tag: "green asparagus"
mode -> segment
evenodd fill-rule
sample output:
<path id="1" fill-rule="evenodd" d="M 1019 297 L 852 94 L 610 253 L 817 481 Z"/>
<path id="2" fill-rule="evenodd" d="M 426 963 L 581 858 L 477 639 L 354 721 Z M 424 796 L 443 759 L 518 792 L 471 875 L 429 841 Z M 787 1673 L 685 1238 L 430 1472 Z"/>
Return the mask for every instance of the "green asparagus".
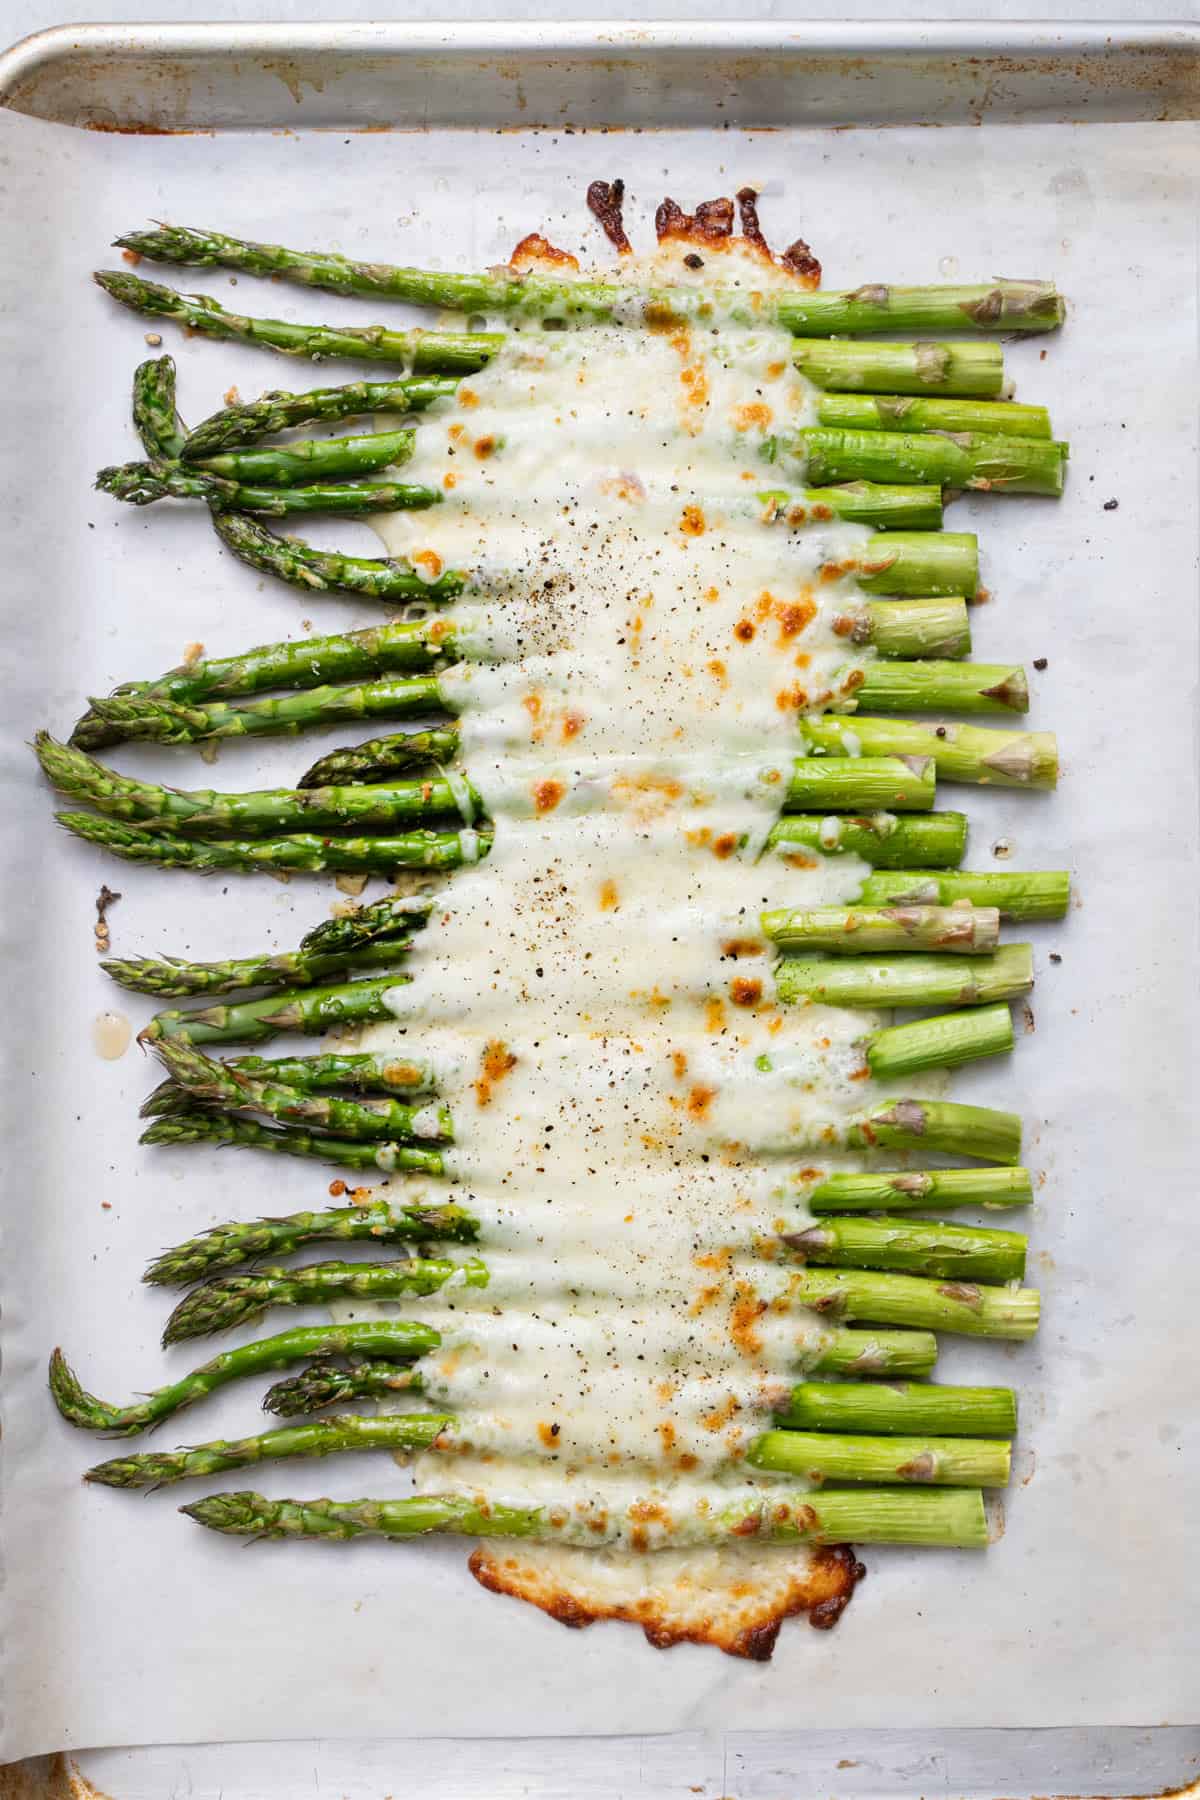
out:
<path id="1" fill-rule="evenodd" d="M 282 1256 L 310 1243 L 352 1241 L 383 1243 L 447 1241 L 472 1244 L 479 1236 L 479 1221 L 458 1205 L 397 1205 L 375 1199 L 366 1204 L 214 1226 L 205 1233 L 158 1254 L 142 1278 L 153 1285 L 185 1285 L 268 1254 Z"/>

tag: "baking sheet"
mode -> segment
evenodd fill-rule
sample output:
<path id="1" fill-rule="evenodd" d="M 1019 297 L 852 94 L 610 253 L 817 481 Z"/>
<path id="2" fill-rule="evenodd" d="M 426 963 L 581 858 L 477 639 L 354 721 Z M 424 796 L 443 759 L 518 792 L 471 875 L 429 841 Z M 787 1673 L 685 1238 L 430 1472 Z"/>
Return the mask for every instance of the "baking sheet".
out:
<path id="1" fill-rule="evenodd" d="M 127 140 L 0 116 L 1 280 L 8 377 L 2 494 L 8 589 L 2 791 L 11 873 L 1 927 L 8 974 L 4 1284 L 4 1727 L 0 1756 L 74 1745 L 283 1737 L 628 1733 L 677 1729 L 1186 1723 L 1195 1710 L 1196 1616 L 1182 1600 L 1194 1575 L 1194 1263 L 1196 880 L 1195 128 L 1187 125 L 834 133 L 233 135 Z M 1067 775 L 1056 797 L 950 792 L 972 815 L 974 866 L 1007 837 L 1014 866 L 1073 866 L 1082 903 L 1066 924 L 1039 932 L 1036 1028 L 1007 1068 L 961 1077 L 957 1094 L 1023 1110 L 1031 1165 L 1047 1176 L 1031 1224 L 1046 1322 L 1035 1346 L 945 1347 L 940 1377 L 1013 1380 L 1023 1397 L 1020 1457 L 1003 1539 L 986 1556 L 870 1551 L 870 1577 L 833 1635 L 790 1625 L 770 1666 L 736 1665 L 710 1651 L 655 1652 L 626 1627 L 576 1635 L 471 1583 L 460 1546 L 239 1547 L 180 1521 L 170 1492 L 144 1499 L 82 1489 L 77 1478 L 97 1446 L 59 1423 L 42 1389 L 45 1353 L 61 1341 L 94 1391 L 118 1398 L 200 1358 L 156 1349 L 164 1306 L 135 1279 L 152 1250 L 220 1218 L 316 1204 L 322 1172 L 246 1155 L 138 1151 L 134 1113 L 154 1075 L 134 1050 L 114 1065 L 94 1056 L 90 1022 L 115 996 L 95 966 L 91 903 L 102 878 L 124 894 L 111 916 L 115 950 L 237 954 L 295 938 L 335 897 L 330 881 L 239 882 L 130 870 L 57 835 L 23 741 L 37 722 L 66 731 L 83 694 L 170 664 L 196 639 L 216 650 L 368 618 L 351 605 L 303 600 L 231 563 L 189 509 L 124 509 L 87 487 L 96 466 L 133 455 L 127 386 L 148 326 L 110 306 L 86 281 L 115 230 L 155 215 L 419 261 L 491 264 L 528 228 L 592 253 L 582 191 L 594 175 L 625 175 L 640 240 L 664 190 L 687 204 L 746 182 L 760 187 L 767 231 L 813 239 L 831 283 L 1051 274 L 1075 302 L 1068 331 L 1009 351 L 1023 397 L 1048 401 L 1074 449 L 1066 501 L 959 503 L 950 523 L 979 525 L 994 604 L 975 619 L 978 657 L 1047 657 L 1030 723 L 1061 731 Z M 303 370 L 238 348 L 172 340 L 185 416 L 210 412 L 227 386 L 304 385 Z M 284 780 L 309 759 L 304 745 L 230 746 L 211 772 L 193 755 L 120 758 L 189 785 Z M 235 1387 L 180 1424 L 175 1442 L 255 1429 L 255 1396 Z M 220 276 L 188 282 L 253 310 L 316 317 L 306 296 Z M 304 1472 L 304 1486 L 347 1496 L 379 1486 L 387 1467 L 350 1459 Z M 300 1485 L 287 1469 L 255 1472 L 267 1492 Z M 326 296 L 321 315 L 367 316 Z"/>

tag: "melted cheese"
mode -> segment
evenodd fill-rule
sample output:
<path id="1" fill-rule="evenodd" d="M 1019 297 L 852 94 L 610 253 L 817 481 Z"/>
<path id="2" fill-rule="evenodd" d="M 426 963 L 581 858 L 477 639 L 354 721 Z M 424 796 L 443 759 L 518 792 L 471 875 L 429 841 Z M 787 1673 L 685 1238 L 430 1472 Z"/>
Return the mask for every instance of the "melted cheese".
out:
<path id="1" fill-rule="evenodd" d="M 496 827 L 492 854 L 450 881 L 389 1002 L 397 1022 L 366 1035 L 368 1047 L 429 1056 L 457 1124 L 450 1195 L 483 1219 L 487 1287 L 450 1286 L 420 1305 L 444 1342 L 421 1366 L 430 1401 L 457 1414 L 448 1448 L 416 1459 L 416 1486 L 559 1510 L 577 1545 L 604 1519 L 605 1552 L 526 1544 L 477 1552 L 479 1578 L 586 1616 L 659 1617 L 662 1634 L 727 1640 L 834 1592 L 809 1551 L 745 1545 L 682 1551 L 696 1522 L 773 1486 L 744 1463 L 747 1447 L 826 1340 L 826 1327 L 794 1301 L 781 1231 L 798 1229 L 814 1154 L 827 1166 L 848 1115 L 866 1099 L 858 1040 L 876 1016 L 834 1009 L 777 1007 L 760 911 L 850 900 L 866 870 L 854 857 L 809 858 L 803 869 L 762 853 L 794 756 L 796 713 L 839 705 L 859 664 L 832 623 L 861 597 L 839 569 L 868 534 L 833 521 L 794 531 L 763 516 L 762 434 L 812 418 L 812 391 L 792 366 L 790 337 L 770 325 L 650 330 L 611 325 L 513 333 L 497 360 L 424 418 L 409 476 L 443 492 L 441 507 L 376 521 L 390 553 L 469 572 L 474 596 L 456 609 L 470 657 L 447 677 L 461 716 L 463 761 Z"/>

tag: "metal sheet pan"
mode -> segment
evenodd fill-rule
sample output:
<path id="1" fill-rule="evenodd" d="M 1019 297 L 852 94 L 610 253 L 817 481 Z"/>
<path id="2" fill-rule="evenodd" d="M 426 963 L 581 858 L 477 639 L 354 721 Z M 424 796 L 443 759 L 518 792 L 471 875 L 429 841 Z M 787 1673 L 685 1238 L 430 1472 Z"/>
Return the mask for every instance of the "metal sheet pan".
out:
<path id="1" fill-rule="evenodd" d="M 1089 906 L 1065 942 L 1076 979 L 1038 998 L 1039 1031 L 1016 1076 L 1027 1111 L 1046 1118 L 1038 1150 L 1053 1186 L 1038 1223 L 1053 1330 L 1017 1378 L 1050 1414 L 1025 1444 L 1051 1456 L 1094 1401 L 1079 1315 L 1097 1304 L 1110 1333 L 1123 1331 L 1128 1296 L 1192 1323 L 1167 1271 L 1120 1246 L 1131 1202 L 1081 1141 L 1093 1134 L 1117 1170 L 1138 1135 L 1182 1251 L 1189 1120 L 1181 1102 L 1167 1146 L 1144 1100 L 1145 1040 L 1188 1056 L 1194 1021 L 1178 1000 L 1195 965 L 1194 931 L 1158 888 L 1125 981 L 1112 981 L 1138 912 L 1105 884 L 1146 803 L 1138 768 L 1110 772 L 1120 738 L 1094 691 L 1126 644 L 1128 595 L 1159 608 L 1173 650 L 1135 663 L 1129 706 L 1153 711 L 1179 823 L 1156 875 L 1194 893 L 1194 777 L 1188 753 L 1194 678 L 1194 294 L 1194 130 L 1179 123 L 1149 135 L 1134 122 L 1195 117 L 1196 39 L 1188 30 L 973 33 L 962 28 L 634 29 L 470 29 L 216 27 L 46 33 L 0 65 L 0 93 L 34 120 L 0 119 L 22 236 L 3 263 L 12 379 L 4 528 L 18 597 L 45 593 L 47 604 L 10 608 L 7 822 L 31 874 L 3 920 L 16 1000 L 8 1053 L 36 1082 L 7 1089 L 9 1268 L 23 1271 L 7 1303 L 6 1485 L 52 1468 L 67 1509 L 80 1456 L 41 1407 L 34 1347 L 69 1331 L 103 1390 L 154 1364 L 155 1320 L 130 1287 L 140 1252 L 204 1218 L 246 1206 L 247 1169 L 189 1161 L 180 1173 L 134 1156 L 131 1121 L 143 1071 L 96 1064 L 86 1042 L 90 1016 L 109 1000 L 87 944 L 89 900 L 105 869 L 63 844 L 50 848 L 47 798 L 33 789 L 18 743 L 35 717 L 65 721 L 85 689 L 174 659 L 188 638 L 234 644 L 295 628 L 295 604 L 217 561 L 200 522 L 120 516 L 86 490 L 91 469 L 125 450 L 125 384 L 142 337 L 86 302 L 82 280 L 126 217 L 157 209 L 359 245 L 407 241 L 416 253 L 494 261 L 515 231 L 540 223 L 577 237 L 582 177 L 611 167 L 614 143 L 530 131 L 530 122 L 696 129 L 618 147 L 646 205 L 667 182 L 691 195 L 750 178 L 781 208 L 801 184 L 813 216 L 870 181 L 874 238 L 890 274 L 927 277 L 942 253 L 981 271 L 1012 245 L 1080 297 L 1073 331 L 1040 367 L 1025 346 L 1018 371 L 1067 418 L 1077 457 L 1070 501 L 1050 526 L 1034 502 L 982 520 L 990 576 L 1004 603 L 980 642 L 1053 661 L 1041 716 L 1072 740 L 1073 789 L 1035 811 L 972 800 L 977 855 L 1002 830 L 1034 864 L 1070 840 Z M 1119 1619 L 1122 1584 L 1106 1569 L 1073 1618 L 1042 1617 L 1033 1586 L 1028 1639 L 992 1647 L 1027 1661 L 1030 1706 L 1007 1723 L 1079 1724 L 1066 1760 L 1060 1733 L 1032 1733 L 1013 1783 L 1000 1779 L 1006 1733 L 971 1729 L 992 1717 L 978 1673 L 944 1662 L 941 1692 L 898 1699 L 926 1736 L 880 1732 L 897 1717 L 843 1689 L 844 1762 L 869 1774 L 831 1769 L 829 1734 L 750 1729 L 795 1718 L 812 1651 L 747 1683 L 706 1665 L 691 1708 L 708 1737 L 656 1745 L 637 1782 L 648 1795 L 713 1781 L 744 1796 L 807 1790 L 884 1793 L 1148 1787 L 1188 1777 L 1187 1682 L 1167 1651 L 1176 1576 L 1127 1596 L 1160 1637 Z M 62 1529 L 34 1590 L 22 1537 L 9 1553 L 9 1599 L 24 1603 L 7 1639 L 10 1743 L 21 1748 L 22 1710 L 51 1698 L 72 1748 L 89 1741 L 73 1657 L 46 1658 L 45 1645 L 83 1640 L 110 1658 L 109 1688 L 135 1688 L 143 1672 L 122 1646 L 120 1597 L 190 1553 L 166 1507 L 117 1544 L 110 1509 L 93 1507 Z M 169 902 L 172 946 L 210 944 L 214 929 L 285 942 L 321 906 L 314 892 L 217 889 L 122 871 L 121 948 L 160 942 Z M 602 1634 L 574 1641 L 471 1593 L 454 1557 L 429 1557 L 423 1577 L 451 1632 L 488 1631 L 493 1659 L 546 1655 L 582 1682 L 648 1682 L 660 1703 L 656 1662 L 631 1641 L 610 1659 Z M 880 1559 L 867 1631 L 925 1630 L 942 1605 L 984 1605 L 1003 1572 L 964 1576 L 950 1560 L 909 1585 L 896 1558 Z M 358 1757 L 354 1790 L 324 1763 L 331 1790 L 365 1792 L 382 1769 L 419 1770 L 425 1793 L 467 1793 L 495 1763 L 425 1742 Z M 1131 1706 L 1099 1717 L 1070 1684 L 1080 1620 L 1130 1665 Z M 279 382 L 280 366 L 196 345 L 179 349 L 185 406 L 208 409 L 227 380 Z M 565 1739 L 513 1755 L 533 1794 L 606 1779 L 596 1747 Z M 1042 1539 L 1067 1554 L 1071 1533 L 1038 1507 L 1054 1490 L 1046 1467 L 1013 1507 L 1012 1555 Z M 427 130 L 419 148 L 387 138 L 235 142 L 224 130 L 383 125 Z M 356 1730 L 417 1732 L 386 1669 Z M 1122 1365 L 1115 1410 L 1135 1454 L 1151 1425 L 1136 1372 Z M 1132 272 L 1101 261 L 1099 221 L 1136 225 Z M 547 1667 L 539 1730 L 605 1729 L 565 1707 Z M 60 130 L 70 124 L 221 134 L 211 138 L 116 141 Z M 1096 1460 L 1084 1473 L 1096 1506 L 1121 1500 L 1121 1463 Z M 204 1633 L 175 1637 L 179 1685 L 202 1679 Z M 288 757 L 225 760 L 231 785 L 283 773 Z M 1054 119 L 1130 125 L 1059 134 L 1045 165 L 1032 137 Z M 845 220 L 827 260 L 853 280 L 864 276 Z M 457 126 L 505 128 L 482 170 Z M 1159 444 L 1159 460 L 1123 452 L 1113 414 Z M 222 1769 L 208 1750 L 199 1782 L 236 1791 L 237 1755 Z M 1026 196 L 1019 233 L 989 240 L 1016 188 Z M 153 1792 L 112 1752 L 97 1781 Z M 79 1576 L 100 1572 L 113 1613 L 98 1617 Z M 361 197 L 372 175 L 402 200 L 366 210 Z M 1172 381 L 1150 380 L 1149 318 L 1155 350 L 1172 355 Z M 436 237 L 427 194 L 457 194 Z M 772 135 L 709 136 L 714 117 Z M 845 124 L 892 126 L 887 138 L 824 131 Z M 926 133 L 908 127 L 980 121 L 984 131 Z M 632 1787 L 637 1737 L 613 1752 Z M 1162 245 L 1171 257 L 1170 308 L 1156 279 Z M 125 1738 L 162 1736 L 163 1719 L 149 1716 Z M 1105 522 L 1096 497 L 1110 487 L 1122 510 Z M 324 169 L 336 192 L 319 207 L 310 198 Z M 417 1650 L 396 1620 L 396 1662 Z M 1113 1126 L 1119 1102 L 1133 1106 L 1132 1132 Z M 54 485 L 30 484 L 30 467 L 55 469 Z M 1104 383 L 1095 382 L 1096 343 L 1108 350 Z M 248 1704 L 236 1733 L 261 1737 Z M 1158 1675 L 1164 1704 L 1141 1707 Z M 1097 1255 L 1096 1212 L 1111 1228 Z M 200 1587 L 223 1578 L 207 1558 Z M 367 1576 L 354 1596 L 378 1605 Z"/>

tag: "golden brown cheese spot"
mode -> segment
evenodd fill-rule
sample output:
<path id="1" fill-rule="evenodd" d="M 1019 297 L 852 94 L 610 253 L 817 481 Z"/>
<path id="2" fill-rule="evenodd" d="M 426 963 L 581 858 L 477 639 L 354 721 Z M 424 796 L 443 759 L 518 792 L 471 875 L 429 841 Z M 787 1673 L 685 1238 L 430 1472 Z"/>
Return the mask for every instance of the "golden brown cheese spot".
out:
<path id="1" fill-rule="evenodd" d="M 738 843 L 737 833 L 732 832 L 727 832 L 717 835 L 712 842 L 712 852 L 720 860 L 726 860 L 735 853 Z"/>
<path id="2" fill-rule="evenodd" d="M 700 1119 L 706 1117 L 717 1092 L 716 1088 L 703 1084 L 696 1084 L 689 1093 L 687 1099 L 687 1111 L 693 1118 Z"/>
<path id="3" fill-rule="evenodd" d="M 780 642 L 785 645 L 808 626 L 816 616 L 817 608 L 813 597 L 806 591 L 798 600 L 781 605 L 776 611 L 780 626 Z"/>
<path id="4" fill-rule="evenodd" d="M 622 472 L 615 476 L 606 478 L 600 482 L 600 491 L 608 496 L 617 498 L 629 503 L 643 503 L 646 497 L 646 491 L 643 483 L 635 473 Z"/>
<path id="5" fill-rule="evenodd" d="M 534 784 L 532 792 L 537 814 L 544 814 L 555 809 L 563 798 L 566 791 L 565 784 L 558 779 L 548 778 Z"/>
<path id="6" fill-rule="evenodd" d="M 456 487 L 458 478 L 452 471 L 448 471 L 442 478 L 442 484 L 447 490 L 451 490 Z"/>
<path id="7" fill-rule="evenodd" d="M 705 1001 L 705 1031 L 710 1034 L 718 1034 L 726 1028 L 726 1018 L 724 1002 L 720 997 L 712 996 Z"/>
<path id="8" fill-rule="evenodd" d="M 473 447 L 476 458 L 480 460 L 486 460 L 493 455 L 497 447 L 497 442 L 495 436 L 487 433 L 476 440 Z"/>
<path id="9" fill-rule="evenodd" d="M 729 684 L 727 666 L 721 659 L 711 659 L 707 666 L 708 671 L 723 689 L 727 689 Z"/>
<path id="10" fill-rule="evenodd" d="M 730 984 L 729 993 L 734 1004 L 740 1007 L 753 1007 L 762 999 L 763 985 L 760 980 L 737 976 Z"/>
<path id="11" fill-rule="evenodd" d="M 820 866 L 820 859 L 809 853 L 799 851 L 788 853 L 783 859 L 789 866 L 799 869 L 814 869 Z"/>
<path id="12" fill-rule="evenodd" d="M 750 643 L 756 635 L 756 626 L 752 620 L 744 618 L 734 626 L 734 635 L 741 643 Z"/>
<path id="13" fill-rule="evenodd" d="M 478 394 L 468 386 L 464 384 L 458 387 L 455 397 L 459 406 L 465 409 L 473 409 L 479 406 L 480 402 Z"/>
<path id="14" fill-rule="evenodd" d="M 555 1449 L 561 1428 L 558 1423 L 550 1423 L 543 1421 L 538 1421 L 536 1429 L 540 1440 L 546 1449 Z"/>
<path id="15" fill-rule="evenodd" d="M 441 557 L 433 550 L 423 550 L 412 555 L 410 560 L 419 568 L 423 570 L 429 579 L 436 579 L 442 572 L 444 565 Z"/>
<path id="16" fill-rule="evenodd" d="M 762 1349 L 762 1338 L 757 1326 L 760 1319 L 767 1310 L 767 1304 L 750 1284 L 745 1282 L 739 1284 L 735 1290 L 731 1312 L 730 1335 L 735 1346 L 742 1355 L 755 1358 Z"/>
<path id="17" fill-rule="evenodd" d="M 331 1197 L 338 1198 L 346 1193 L 346 1184 L 344 1180 L 340 1179 L 336 1179 L 328 1185 L 328 1192 Z"/>
<path id="18" fill-rule="evenodd" d="M 705 1429 L 712 1433 L 717 1433 L 724 1429 L 740 1409 L 740 1404 L 734 1395 L 730 1394 L 719 1406 L 702 1415 L 700 1422 Z"/>
<path id="19" fill-rule="evenodd" d="M 667 1420 L 661 1422 L 655 1427 L 660 1438 L 664 1453 L 669 1456 L 673 1450 L 677 1440 L 677 1433 L 675 1425 L 671 1421 Z"/>
<path id="20" fill-rule="evenodd" d="M 562 725 L 562 736 L 564 741 L 568 742 L 578 735 L 585 723 L 585 716 L 577 712 L 568 712 L 563 716 Z"/>
<path id="21" fill-rule="evenodd" d="M 578 270 L 580 265 L 575 256 L 552 245 L 542 234 L 536 232 L 528 234 L 519 241 L 509 259 L 509 267 L 515 271 L 536 267 L 540 264 Z"/>
<path id="22" fill-rule="evenodd" d="M 782 689 L 775 695 L 775 705 L 782 711 L 801 710 L 806 706 L 808 698 L 807 690 L 799 685 L 794 685 L 789 688 Z"/>
<path id="23" fill-rule="evenodd" d="M 447 435 L 456 445 L 465 439 L 467 434 L 465 426 L 460 422 L 454 422 L 447 429 Z"/>
<path id="24" fill-rule="evenodd" d="M 615 910 L 619 905 L 619 891 L 614 880 L 607 878 L 602 882 L 599 893 L 599 903 L 601 910 L 608 911 Z"/>
<path id="25" fill-rule="evenodd" d="M 684 509 L 680 520 L 679 529 L 685 536 L 698 537 L 704 534 L 707 524 L 703 510 L 698 504 L 688 504 Z"/>
<path id="26" fill-rule="evenodd" d="M 729 938 L 721 944 L 722 955 L 735 959 L 762 955 L 764 946 L 761 940 L 754 938 Z"/>
<path id="27" fill-rule="evenodd" d="M 757 429 L 765 431 L 770 424 L 773 416 L 771 408 L 765 402 L 755 402 L 734 407 L 733 420 L 736 429 L 741 432 Z"/>
<path id="28" fill-rule="evenodd" d="M 495 1086 L 516 1066 L 517 1059 L 503 1040 L 490 1040 L 484 1047 L 481 1057 L 481 1074 L 473 1085 L 478 1105 L 483 1108 L 491 1102 Z"/>
<path id="29" fill-rule="evenodd" d="M 688 1067 L 688 1058 L 684 1052 L 676 1050 L 672 1053 L 671 1058 L 674 1076 L 676 1080 L 683 1080 L 686 1075 Z"/>

